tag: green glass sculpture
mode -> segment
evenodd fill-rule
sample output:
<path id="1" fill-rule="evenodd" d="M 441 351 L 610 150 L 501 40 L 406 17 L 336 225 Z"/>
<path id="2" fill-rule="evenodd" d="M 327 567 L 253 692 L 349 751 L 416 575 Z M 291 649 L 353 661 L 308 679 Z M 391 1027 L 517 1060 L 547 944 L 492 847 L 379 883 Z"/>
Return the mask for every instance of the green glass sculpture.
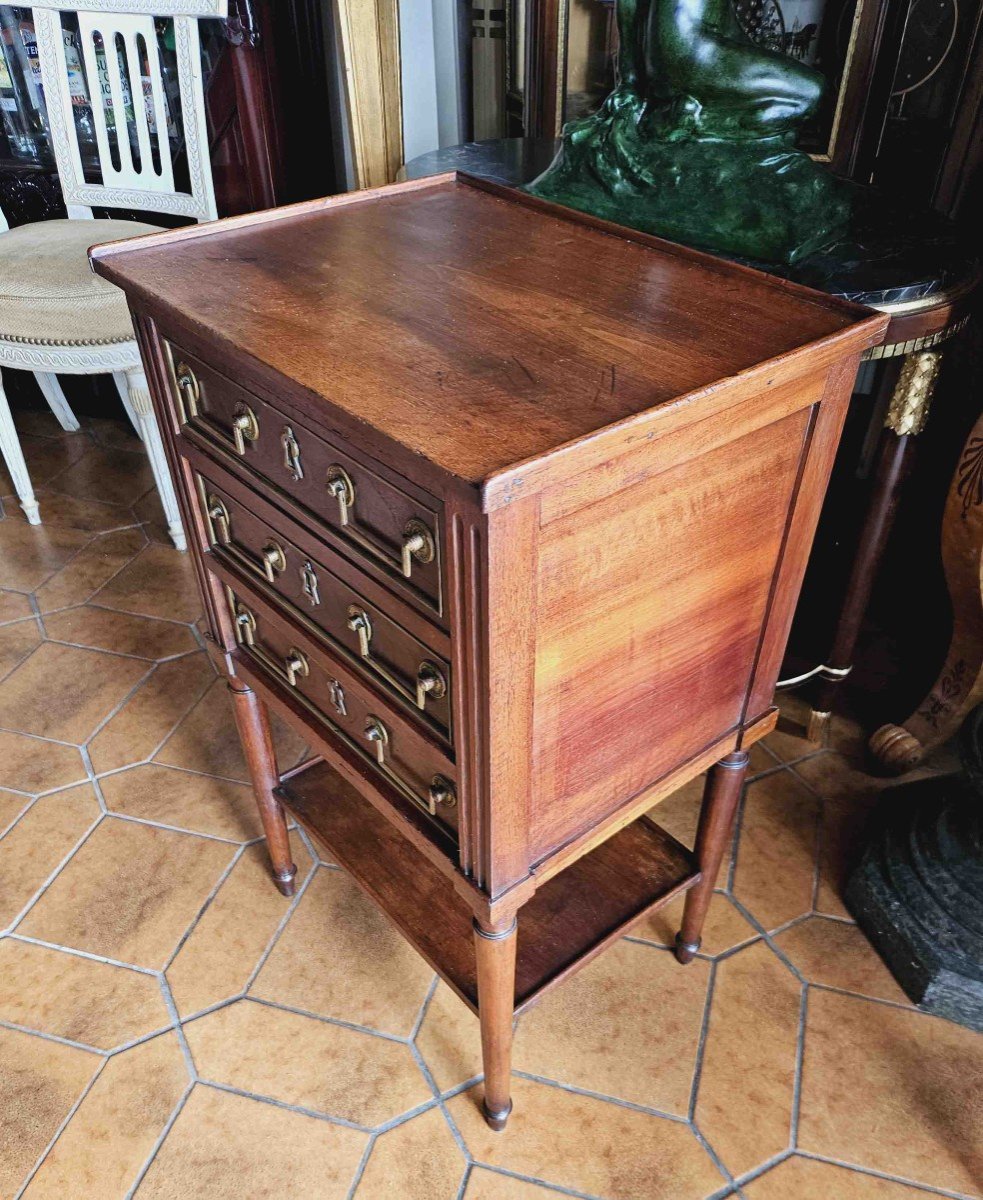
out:
<path id="1" fill-rule="evenodd" d="M 618 0 L 619 83 L 596 113 L 564 127 L 561 149 L 551 167 L 526 189 L 536 195 L 629 226 L 703 248 L 771 263 L 792 263 L 830 242 L 849 220 L 850 187 L 793 145 L 798 128 L 819 104 L 824 80 L 816 70 L 755 44 L 743 33 L 728 0 Z"/>

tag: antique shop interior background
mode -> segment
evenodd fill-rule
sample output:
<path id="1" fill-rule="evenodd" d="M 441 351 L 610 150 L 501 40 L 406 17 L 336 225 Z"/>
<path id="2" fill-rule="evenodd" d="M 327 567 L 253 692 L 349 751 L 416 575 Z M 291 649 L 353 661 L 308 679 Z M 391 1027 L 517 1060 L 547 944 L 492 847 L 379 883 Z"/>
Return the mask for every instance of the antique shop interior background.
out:
<path id="1" fill-rule="evenodd" d="M 804 682 L 781 693 L 782 723 L 752 759 L 750 787 L 770 796 L 766 831 L 808 877 L 801 902 L 789 901 L 763 850 L 754 886 L 741 883 L 740 854 L 752 855 L 756 825 L 739 817 L 736 866 L 717 890 L 732 922 L 703 955 L 715 971 L 766 944 L 799 985 L 911 1008 L 867 943 L 850 949 L 851 977 L 793 948 L 794 922 L 855 927 L 836 891 L 856 859 L 876 797 L 898 782 L 866 749 L 871 734 L 914 713 L 936 681 L 952 641 L 954 596 L 943 564 L 942 535 L 950 487 L 982 405 L 983 349 L 975 310 L 948 331 L 929 419 L 885 484 L 883 430 L 903 355 L 862 363 L 796 615 L 781 677 Z M 529 182 L 551 163 L 564 124 L 595 112 L 616 84 L 617 20 L 611 0 L 359 0 L 229 0 L 228 18 L 199 21 L 207 142 L 219 218 L 461 168 L 513 183 Z M 163 663 L 202 650 L 191 568 L 171 545 L 153 482 L 112 374 L 62 375 L 59 384 L 82 429 L 73 439 L 57 426 L 34 373 L 6 366 L 1 374 L 46 524 L 0 544 L 0 693 L 49 641 Z M 843 177 L 881 189 L 886 213 L 935 211 L 975 248 L 983 215 L 983 0 L 728 0 L 744 33 L 756 43 L 821 70 L 828 83 L 820 108 L 800 133 L 799 146 Z M 921 1158 L 904 1159 L 901 1149 L 813 1152 L 795 1137 L 817 1101 L 800 1079 L 803 1016 L 796 1007 L 800 1066 L 792 1033 L 785 1076 L 789 1112 L 777 1143 L 719 1149 L 722 1178 L 706 1190 L 627 1193 L 600 1168 L 580 1175 L 549 1159 L 459 1150 L 405 1147 L 414 1186 L 368 1154 L 339 1195 L 532 1200 L 557 1194 L 639 1200 L 702 1195 L 903 1200 L 909 1195 L 982 1196 L 983 1181 L 966 1166 L 981 1130 L 941 1131 Z M 11 229 L 68 216 L 54 164 L 32 7 L 0 3 L 0 211 Z M 76 11 L 62 3 L 60 18 L 84 170 L 98 180 L 99 135 L 92 106 L 105 110 L 111 139 L 133 137 L 133 94 L 106 60 L 124 49 L 85 41 Z M 101 766 L 82 737 L 32 741 L 39 759 L 23 772 L 0 719 L 0 843 L 16 836 L 37 798 L 97 783 Z M 859 547 L 875 493 L 886 507 L 871 552 L 870 594 L 852 608 L 858 632 L 851 664 L 840 672 L 832 724 L 807 730 L 822 665 L 850 607 Z M 150 96 L 150 55 L 159 53 L 165 94 L 164 127 L 151 130 L 172 147 L 177 191 L 188 179 L 172 17 L 160 0 L 156 51 L 142 44 L 140 71 Z M 66 1103 L 38 1144 L 5 1168 L 0 1098 L 0 1198 L 20 1196 L 76 1111 Z M 187 713 L 175 711 L 155 762 L 232 787 L 202 749 L 190 754 Z M 842 1176 L 756 1188 L 785 1156 L 849 1169 L 894 1191 L 853 1190 Z M 162 1117 L 111 1187 L 104 1178 L 87 1196 L 133 1196 L 170 1128 Z M 453 1051 L 428 1057 L 433 1015 L 404 1033 L 447 1096 L 466 1082 Z M 115 565 L 125 585 L 72 563 L 105 537 L 139 540 Z M 74 633 L 68 617 L 125 613 L 151 642 L 122 645 L 134 631 Z M 711 1064 L 697 1066 L 695 1087 L 719 1088 L 720 1108 L 747 1104 L 738 1082 Z M 932 276 L 934 243 L 898 226 L 897 241 L 918 274 Z M 3 1009 L 9 998 L 0 964 L 0 1032 L 32 1030 L 29 1005 Z M 855 1101 L 894 1121 L 892 1088 L 867 1096 L 860 1081 Z M 24 521 L 10 480 L 2 475 L 0 525 Z M 983 449 L 963 483 L 966 506 L 983 501 Z M 980 1034 L 955 1054 L 980 1091 Z M 568 1100 L 607 1094 L 587 1068 L 564 1093 Z M 921 774 L 960 769 L 952 745 L 942 745 Z M 910 1061 L 932 1092 L 931 1034 Z M 178 226 L 183 218 L 96 209 L 95 214 Z M 71 837 L 37 879 L 32 897 L 61 871 Z M 713 1040 L 713 1016 L 694 1035 L 694 1063 Z M 669 934 L 654 923 L 637 937 L 668 952 Z M 695 1092 L 671 1119 L 700 1123 Z M 155 653 L 161 627 L 188 642 Z M 223 838 L 258 841 L 260 832 L 226 833 L 225 816 L 214 818 Z M 171 815 L 161 824 L 199 831 L 192 816 Z M 0 915 L 0 934 L 29 901 L 26 897 Z M 83 764 L 77 776 L 54 769 L 63 754 Z M 85 1036 L 53 1030 L 51 1043 L 88 1043 Z M 144 769 L 144 748 L 113 764 Z M 819 830 L 804 851 L 798 819 Z M 275 1194 L 258 1176 L 243 1195 Z M 914 1146 L 923 1132 L 913 1120 L 902 1132 Z M 939 1145 L 960 1146 L 953 1169 Z M 633 1111 L 630 1097 L 614 1097 L 618 1113 Z M 681 837 L 691 835 L 696 816 L 680 820 Z M 55 708 L 59 680 L 44 678 Z M 269 938 L 289 929 L 277 913 Z M 967 688 L 962 675 L 950 681 L 953 696 Z M 564 1142 L 571 1161 L 589 1150 Z M 0 888 L 10 880 L 0 851 Z M 431 989 L 423 1011 L 443 1002 Z M 840 1086 L 835 1063 L 825 1086 Z M 305 1195 L 322 1195 L 314 1177 Z"/>

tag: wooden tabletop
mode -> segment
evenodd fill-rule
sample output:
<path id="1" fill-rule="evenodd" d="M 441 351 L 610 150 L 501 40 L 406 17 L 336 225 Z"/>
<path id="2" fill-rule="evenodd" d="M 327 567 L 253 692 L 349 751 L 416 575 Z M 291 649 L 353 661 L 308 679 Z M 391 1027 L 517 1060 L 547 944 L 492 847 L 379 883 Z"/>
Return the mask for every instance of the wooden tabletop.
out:
<path id="1" fill-rule="evenodd" d="M 653 238 L 610 227 L 466 178 L 446 176 L 135 239 L 93 251 L 95 269 L 149 305 L 162 322 L 175 313 L 205 335 L 285 376 L 461 479 L 475 483 L 646 410 L 781 360 L 800 347 L 865 326 L 873 343 L 866 310 Z"/>

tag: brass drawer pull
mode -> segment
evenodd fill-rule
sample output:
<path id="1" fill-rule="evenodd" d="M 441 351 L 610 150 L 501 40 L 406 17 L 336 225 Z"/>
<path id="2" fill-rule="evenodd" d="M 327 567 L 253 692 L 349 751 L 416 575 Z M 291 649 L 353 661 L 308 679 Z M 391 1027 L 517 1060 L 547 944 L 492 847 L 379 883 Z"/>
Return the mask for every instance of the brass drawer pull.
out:
<path id="1" fill-rule="evenodd" d="M 247 405 L 240 403 L 236 407 L 232 423 L 233 442 L 236 453 L 242 457 L 246 452 L 246 441 L 255 442 L 259 436 L 259 429 L 258 420 L 252 409 Z"/>
<path id="2" fill-rule="evenodd" d="M 218 497 L 210 493 L 205 499 L 206 510 L 211 526 L 211 542 L 225 547 L 227 551 L 237 562 L 262 575 L 268 582 L 275 583 L 277 574 L 285 570 L 287 566 L 286 554 L 283 548 L 275 539 L 271 539 L 263 548 L 258 559 L 235 544 L 232 537 L 231 520 L 227 505 Z M 314 586 L 316 593 L 316 576 Z"/>
<path id="3" fill-rule="evenodd" d="M 303 593 L 309 600 L 313 608 L 320 604 L 320 599 L 318 583 L 318 578 L 311 562 L 307 560 L 300 572 Z"/>
<path id="4" fill-rule="evenodd" d="M 254 615 L 242 605 L 237 605 L 234 612 L 237 639 L 240 643 L 251 647 L 255 646 L 256 621 Z"/>
<path id="5" fill-rule="evenodd" d="M 437 805 L 443 805 L 447 807 L 455 807 L 457 802 L 456 794 L 453 784 L 442 775 L 437 774 L 433 776 L 428 792 L 431 814 L 435 816 Z"/>
<path id="6" fill-rule="evenodd" d="M 416 704 L 419 709 L 425 710 L 427 698 L 442 699 L 446 694 L 447 688 L 445 676 L 436 665 L 426 659 L 419 666 L 416 678 Z"/>
<path id="7" fill-rule="evenodd" d="M 198 405 L 200 398 L 200 386 L 194 372 L 183 360 L 176 367 L 175 376 L 185 423 L 189 420 L 198 417 L 199 413 Z"/>
<path id="8" fill-rule="evenodd" d="M 276 575 L 286 568 L 286 556 L 282 547 L 276 541 L 271 541 L 263 549 L 261 555 L 261 561 L 263 573 L 269 582 L 275 582 Z"/>
<path id="9" fill-rule="evenodd" d="M 371 655 L 370 643 L 372 636 L 372 626 L 367 613 L 358 606 L 350 605 L 347 611 L 348 618 L 347 623 L 349 629 L 357 634 L 359 643 L 359 653 L 363 658 L 370 659 Z"/>
<path id="10" fill-rule="evenodd" d="M 413 560 L 425 565 L 433 561 L 436 551 L 433 535 L 427 526 L 420 520 L 414 518 L 409 520 L 404 528 L 401 553 L 401 568 L 403 576 L 408 579 L 412 577 Z"/>
<path id="11" fill-rule="evenodd" d="M 291 687 L 296 687 L 299 678 L 304 678 L 308 676 L 310 671 L 308 660 L 302 652 L 292 647 L 284 663 L 284 670 L 287 681 Z"/>
<path id="12" fill-rule="evenodd" d="M 355 491 L 353 482 L 344 468 L 337 464 L 329 467 L 326 476 L 326 484 L 328 492 L 337 500 L 339 511 L 339 521 L 342 526 L 349 526 L 350 512 L 355 503 Z"/>
<path id="13" fill-rule="evenodd" d="M 301 450 L 291 427 L 285 424 L 281 439 L 284 455 L 284 467 L 291 475 L 295 482 L 299 482 L 305 477 L 301 461 Z"/>
<path id="14" fill-rule="evenodd" d="M 438 774 L 433 776 L 425 797 L 420 796 L 391 768 L 386 757 L 390 744 L 389 731 L 379 718 L 370 714 L 366 719 L 364 735 L 372 745 L 377 763 L 385 775 L 401 792 L 431 815 L 436 815 L 438 805 L 453 808 L 456 804 L 456 793 L 453 784 L 443 776 Z"/>
<path id="15" fill-rule="evenodd" d="M 206 500 L 208 517 L 213 526 L 213 541 L 217 540 L 225 544 L 229 543 L 231 539 L 230 520 L 227 508 L 223 502 L 213 495 L 209 495 Z"/>
<path id="16" fill-rule="evenodd" d="M 398 569 L 405 578 L 411 579 L 414 562 L 425 564 L 432 562 L 436 555 L 436 544 L 433 534 L 426 524 L 417 518 L 411 518 L 403 528 L 399 559 L 350 524 L 351 514 L 356 502 L 355 486 L 350 476 L 342 466 L 335 464 L 328 468 L 326 479 L 327 490 L 337 501 L 340 524 L 347 529 L 348 536 L 360 546 L 393 569 Z"/>
<path id="17" fill-rule="evenodd" d="M 366 738 L 373 746 L 376 758 L 380 766 L 386 767 L 386 753 L 389 743 L 389 736 L 387 728 L 378 718 L 370 715 L 366 720 L 364 733 Z"/>
<path id="18" fill-rule="evenodd" d="M 387 667 L 371 654 L 371 642 L 373 631 L 371 621 L 366 611 L 357 605 L 350 605 L 347 611 L 347 627 L 358 636 L 359 654 L 393 689 L 420 709 L 425 711 L 427 698 L 442 699 L 447 693 L 446 679 L 440 668 L 428 660 L 421 662 L 412 687 L 390 672 Z"/>
<path id="19" fill-rule="evenodd" d="M 388 758 L 392 737 L 385 724 L 375 715 L 367 714 L 363 730 L 364 739 L 369 743 L 375 763 L 381 773 L 404 798 L 433 816 L 439 806 L 452 807 L 457 803 L 454 785 L 442 775 L 434 774 L 426 794 L 422 795 L 393 768 Z M 299 679 L 307 677 L 310 672 L 309 660 L 299 649 L 292 648 L 284 660 L 276 657 L 256 641 L 256 620 L 251 611 L 236 598 L 228 587 L 225 592 L 233 616 L 237 643 L 248 650 L 249 656 L 275 677 L 296 689 Z M 335 722 L 302 691 L 297 692 L 297 701 L 305 707 L 336 736 L 348 745 L 366 754 L 365 742 L 359 742 L 358 737 Z M 327 681 L 330 703 L 340 717 L 349 718 L 344 689 L 339 680 L 328 677 Z"/>

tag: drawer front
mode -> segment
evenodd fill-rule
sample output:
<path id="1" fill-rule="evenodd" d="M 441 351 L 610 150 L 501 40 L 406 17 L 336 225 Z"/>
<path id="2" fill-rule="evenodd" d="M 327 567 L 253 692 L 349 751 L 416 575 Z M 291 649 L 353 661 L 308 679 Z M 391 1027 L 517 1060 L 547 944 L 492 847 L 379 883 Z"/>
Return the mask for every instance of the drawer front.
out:
<path id="1" fill-rule="evenodd" d="M 310 632 L 325 639 L 330 649 L 372 680 L 398 704 L 405 707 L 447 739 L 451 740 L 451 671 L 448 663 L 335 574 L 319 559 L 308 556 L 280 532 L 272 528 L 208 478 L 196 473 L 199 497 L 215 558 L 255 578 L 261 586 L 286 602 L 284 607 Z"/>
<path id="2" fill-rule="evenodd" d="M 294 695 L 330 735 L 357 751 L 392 788 L 456 836 L 458 813 L 454 765 L 418 733 L 382 705 L 339 663 L 330 662 L 330 667 L 298 647 L 289 625 L 258 611 L 259 605 L 226 589 L 240 651 L 266 675 Z"/>
<path id="3" fill-rule="evenodd" d="M 179 347 L 165 342 L 170 360 L 171 382 L 184 435 L 209 448 L 230 456 L 303 506 L 333 537 L 355 561 L 382 574 L 391 584 L 436 612 L 441 613 L 441 575 L 440 532 L 436 500 L 430 505 L 412 496 L 320 436 L 302 427 L 272 404 L 243 389 Z"/>

